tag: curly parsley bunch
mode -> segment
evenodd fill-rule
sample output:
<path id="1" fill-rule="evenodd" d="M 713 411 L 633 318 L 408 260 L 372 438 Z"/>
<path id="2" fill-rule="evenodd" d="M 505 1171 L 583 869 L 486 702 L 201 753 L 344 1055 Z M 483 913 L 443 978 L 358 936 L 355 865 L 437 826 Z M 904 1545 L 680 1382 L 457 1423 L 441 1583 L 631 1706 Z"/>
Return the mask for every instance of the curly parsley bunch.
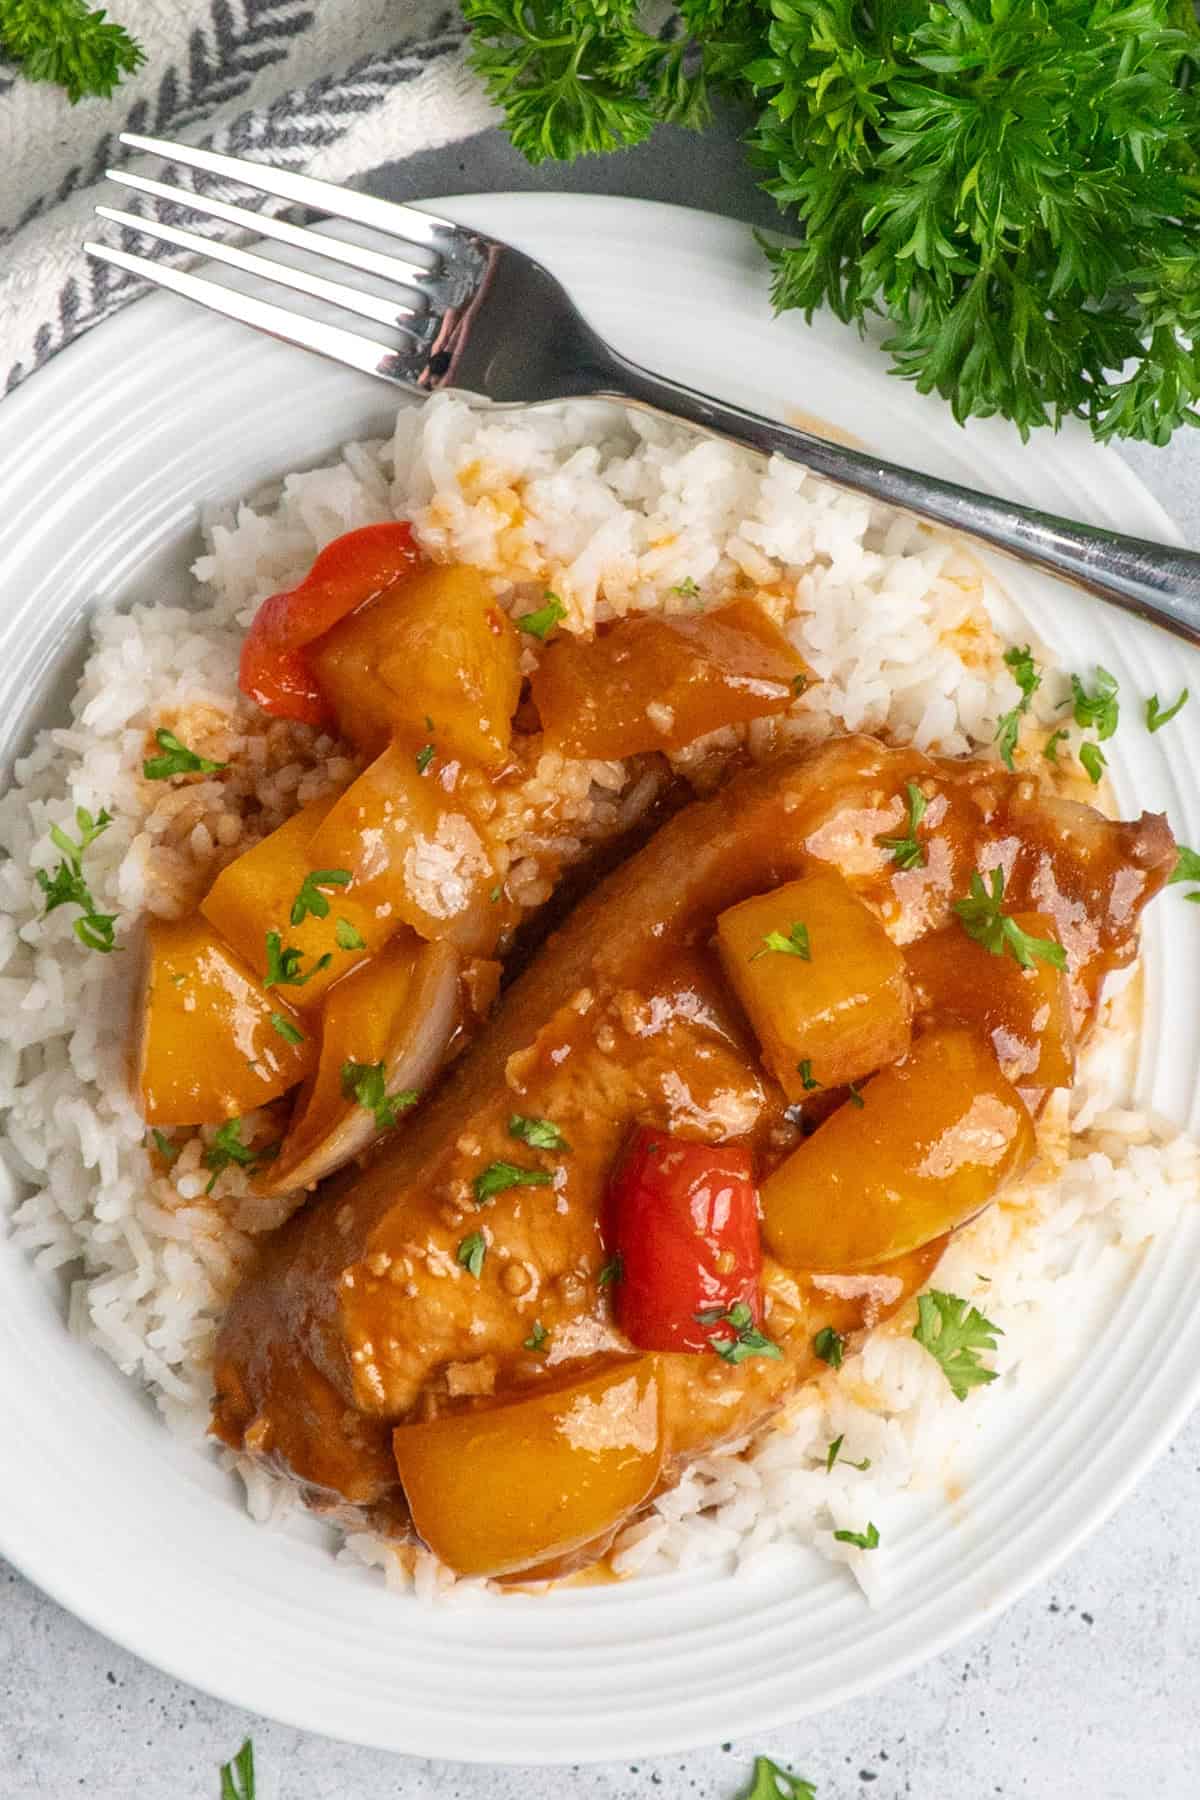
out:
<path id="1" fill-rule="evenodd" d="M 1200 33 L 1192 0 L 780 0 L 680 0 L 681 29 L 671 38 L 644 30 L 635 0 L 463 0 L 474 29 L 474 61 L 506 115 L 513 142 L 533 161 L 615 149 L 642 141 L 659 120 L 703 126 L 712 89 L 726 91 L 756 111 L 747 146 L 766 187 L 803 240 L 771 251 L 776 306 L 811 313 L 824 303 L 846 322 L 885 318 L 893 372 L 948 400 L 958 420 L 1001 413 L 1023 433 L 1078 415 L 1099 438 L 1132 437 L 1164 444 L 1179 425 L 1200 423 Z"/>

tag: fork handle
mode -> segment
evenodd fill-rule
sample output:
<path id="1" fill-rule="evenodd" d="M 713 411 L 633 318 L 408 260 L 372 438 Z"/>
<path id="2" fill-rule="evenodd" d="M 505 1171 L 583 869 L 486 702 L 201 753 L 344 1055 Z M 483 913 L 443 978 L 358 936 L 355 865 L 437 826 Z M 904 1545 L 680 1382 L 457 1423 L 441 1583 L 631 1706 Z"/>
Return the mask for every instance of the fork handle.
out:
<path id="1" fill-rule="evenodd" d="M 777 454 L 802 464 L 832 482 L 973 537 L 1085 589 L 1196 644 L 1200 644 L 1200 556 L 1195 552 L 1092 527 L 913 471 L 718 400 L 661 377 L 612 353 L 602 372 L 604 396 L 665 413 L 766 454 Z"/>

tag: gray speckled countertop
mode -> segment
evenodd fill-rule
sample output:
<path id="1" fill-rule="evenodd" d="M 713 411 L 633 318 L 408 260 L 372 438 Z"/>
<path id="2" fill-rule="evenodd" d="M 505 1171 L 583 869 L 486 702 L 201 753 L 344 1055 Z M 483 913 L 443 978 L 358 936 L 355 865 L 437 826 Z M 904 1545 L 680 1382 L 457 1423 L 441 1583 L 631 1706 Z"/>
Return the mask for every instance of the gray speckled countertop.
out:
<path id="1" fill-rule="evenodd" d="M 259 1800 L 564 1800 L 649 1800 L 654 1793 L 733 1800 L 758 1749 L 816 1782 L 821 1800 L 883 1800 L 951 1794 L 968 1800 L 1028 1796 L 1036 1800 L 1197 1800 L 1200 1790 L 1200 1571 L 1195 1552 L 1200 1480 L 1200 1420 L 1196 1419 L 1115 1516 L 1063 1570 L 984 1633 L 874 1696 L 758 1740 L 636 1763 L 623 1760 L 566 1771 L 438 1764 L 347 1747 L 265 1722 L 171 1681 L 76 1622 L 0 1562 L 0 1800 L 81 1794 L 100 1800 L 216 1800 L 218 1765 L 252 1732 L 262 1773 Z M 614 192 L 684 203 L 771 224 L 774 209 L 752 189 L 730 132 L 698 139 L 664 131 L 638 151 L 571 169 L 525 167 L 495 132 L 379 172 L 370 185 L 397 198 L 517 188 Z M 1188 533 L 1200 545 L 1200 445 L 1182 440 L 1166 452 L 1135 448 L 1127 458 Z"/>

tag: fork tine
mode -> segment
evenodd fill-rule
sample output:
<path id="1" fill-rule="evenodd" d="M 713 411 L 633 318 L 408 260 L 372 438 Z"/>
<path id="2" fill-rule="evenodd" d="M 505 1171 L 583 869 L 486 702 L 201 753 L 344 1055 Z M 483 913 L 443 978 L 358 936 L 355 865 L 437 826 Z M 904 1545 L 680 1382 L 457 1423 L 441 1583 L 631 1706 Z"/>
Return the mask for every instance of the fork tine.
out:
<path id="1" fill-rule="evenodd" d="M 253 232 L 255 236 L 272 238 L 368 274 L 405 285 L 424 284 L 431 273 L 427 268 L 303 227 L 184 188 L 180 188 L 122 169 L 107 169 L 105 178 L 115 183 L 219 219 L 227 223 Z"/>
<path id="2" fill-rule="evenodd" d="M 224 316 L 251 326 L 286 343 L 312 350 L 337 362 L 405 387 L 416 387 L 416 380 L 407 365 L 412 359 L 351 331 L 303 316 L 156 261 L 94 242 L 87 242 L 84 247 L 90 255 L 168 289 Z"/>
<path id="3" fill-rule="evenodd" d="M 97 215 L 148 237 L 166 242 L 321 300 L 388 327 L 407 331 L 418 337 L 427 333 L 403 322 L 419 317 L 426 326 L 433 323 L 429 314 L 394 301 L 376 297 L 300 269 L 265 258 L 219 240 L 210 239 L 177 227 L 101 205 L 95 208 Z"/>
<path id="4" fill-rule="evenodd" d="M 439 252 L 447 242 L 466 237 L 459 226 L 422 211 L 274 166 L 128 132 L 119 135 L 124 145 L 175 163 L 209 172 L 342 219 L 351 221 Z"/>

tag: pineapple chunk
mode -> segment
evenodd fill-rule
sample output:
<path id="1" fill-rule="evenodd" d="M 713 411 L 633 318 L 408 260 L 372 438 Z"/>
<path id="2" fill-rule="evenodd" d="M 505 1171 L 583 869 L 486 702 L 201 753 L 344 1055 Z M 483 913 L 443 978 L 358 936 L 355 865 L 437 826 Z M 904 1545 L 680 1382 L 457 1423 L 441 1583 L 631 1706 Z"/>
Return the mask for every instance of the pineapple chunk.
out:
<path id="1" fill-rule="evenodd" d="M 520 697 L 520 653 L 516 630 L 497 604 L 481 572 L 469 567 L 429 565 L 341 621 L 312 645 L 307 656 L 323 696 L 333 709 L 342 734 L 369 752 L 380 751 L 394 732 L 410 740 L 414 750 L 432 741 L 441 753 L 491 767 L 504 762 L 511 736 L 511 721 Z"/>
<path id="2" fill-rule="evenodd" d="M 313 835 L 336 805 L 328 796 L 303 808 L 274 832 L 240 856 L 220 874 L 199 908 L 203 915 L 239 953 L 262 980 L 269 975 L 268 934 L 278 935 L 280 951 L 299 950 L 299 960 L 292 959 L 294 972 L 303 983 L 286 982 L 269 990 L 305 1012 L 318 1006 L 329 986 L 384 943 L 396 927 L 396 920 L 379 915 L 348 889 L 348 882 L 318 886 L 316 904 L 297 925 L 291 922 L 292 911 L 309 876 L 327 872 L 351 874 L 351 864 L 314 859 Z M 323 967 L 317 967 L 325 955 L 331 960 Z M 327 903 L 329 909 L 320 917 L 320 908 Z"/>
<path id="3" fill-rule="evenodd" d="M 989 1045 L 976 1033 L 952 1026 L 919 1036 L 906 1060 L 884 1070 L 834 1113 L 772 1173 L 762 1188 L 765 1241 L 772 1254 L 792 1269 L 853 1272 L 899 1257 L 964 1224 L 987 1204 L 1004 1183 L 1027 1167 L 1037 1149 L 1032 1122 L 1020 1095 L 1005 1078 Z"/>
<path id="4" fill-rule="evenodd" d="M 148 1125 L 167 1126 L 219 1123 L 248 1112 L 278 1097 L 309 1074 L 315 1060 L 315 1046 L 284 999 L 264 991 L 253 974 L 202 919 L 195 916 L 179 921 L 152 920 L 147 927 L 147 956 L 143 983 L 137 1081 L 143 1115 Z"/>
<path id="5" fill-rule="evenodd" d="M 877 918 L 833 868 L 814 866 L 811 872 L 771 892 L 739 903 L 719 916 L 716 938 L 722 965 L 758 1036 L 766 1065 L 792 1100 L 804 1100 L 816 1086 L 828 1088 L 855 1081 L 903 1055 L 910 1044 L 912 1003 L 902 952 L 892 943 Z"/>
<path id="6" fill-rule="evenodd" d="M 489 900 L 497 878 L 480 838 L 443 784 L 444 767 L 438 754 L 428 761 L 398 739 L 388 746 L 338 800 L 312 839 L 308 852 L 316 867 L 343 867 L 351 871 L 353 900 L 371 917 L 374 930 L 388 932 L 406 923 L 427 939 L 447 938 L 469 954 L 486 954 L 494 945 L 500 923 L 499 908 Z"/>
<path id="7" fill-rule="evenodd" d="M 743 598 L 712 613 L 681 616 L 628 616 L 590 640 L 561 634 L 549 646 L 532 678 L 532 692 L 549 746 L 573 757 L 621 758 L 644 751 L 677 749 L 720 727 L 782 712 L 814 677 L 790 642 L 756 602 Z"/>
<path id="8" fill-rule="evenodd" d="M 973 1027 L 989 1038 L 1007 1079 L 1032 1088 L 1072 1087 L 1075 1076 L 1075 1046 L 1068 972 L 1038 958 L 1028 970 L 1008 955 L 994 955 L 955 924 L 906 946 L 905 956 L 918 1012 Z M 1058 928 L 1047 914 L 1032 912 L 1012 915 L 1018 927 L 1032 937 L 1057 940 Z"/>

